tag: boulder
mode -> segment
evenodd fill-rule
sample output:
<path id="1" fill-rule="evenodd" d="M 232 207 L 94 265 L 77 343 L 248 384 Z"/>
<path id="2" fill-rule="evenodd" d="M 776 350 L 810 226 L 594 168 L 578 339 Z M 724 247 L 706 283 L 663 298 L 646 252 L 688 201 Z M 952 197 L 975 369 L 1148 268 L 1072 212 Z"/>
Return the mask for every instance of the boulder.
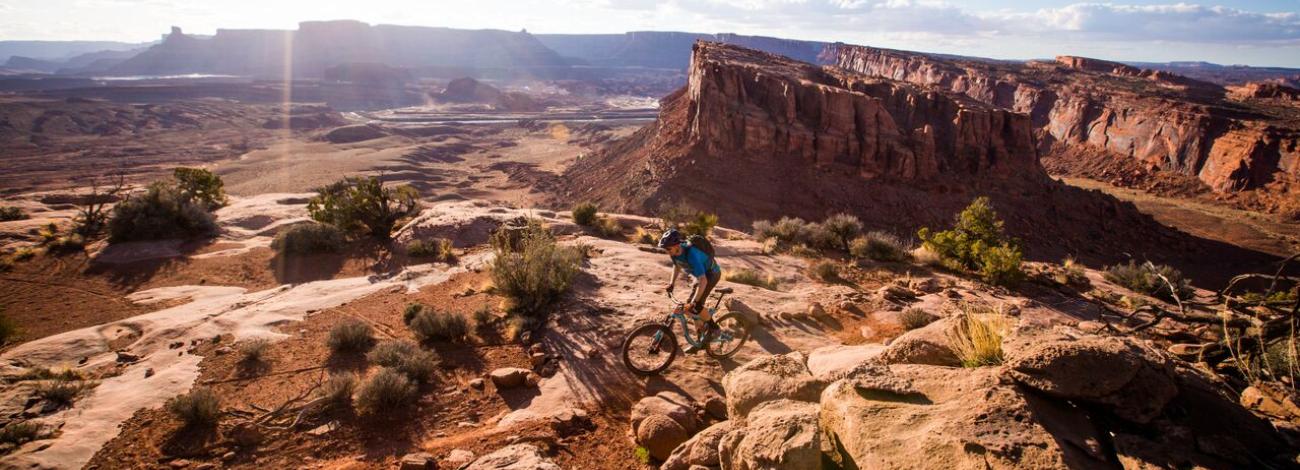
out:
<path id="1" fill-rule="evenodd" d="M 1052 339 L 1040 340 L 1032 336 L 1017 341 L 1029 344 L 1019 349 L 1014 346 L 1009 348 L 1008 375 L 1020 383 L 1057 397 L 1109 405 L 1118 416 L 1137 423 L 1148 423 L 1162 412 L 1164 408 L 1178 393 L 1170 360 L 1161 353 L 1126 338 L 1092 336 L 1076 339 Z"/>
<path id="2" fill-rule="evenodd" d="M 720 397 L 714 396 L 710 396 L 705 402 L 703 406 L 706 413 L 711 417 L 717 420 L 724 420 L 728 419 L 726 401 Z"/>
<path id="3" fill-rule="evenodd" d="M 667 417 L 675 421 L 685 430 L 689 433 L 693 433 L 698 430 L 698 424 L 693 406 L 690 399 L 678 393 L 667 391 L 663 391 L 656 395 L 644 398 L 637 402 L 632 408 L 630 420 L 631 428 L 635 434 L 641 422 L 650 416 L 659 415 Z"/>
<path id="4" fill-rule="evenodd" d="M 745 426 L 734 428 L 721 437 L 718 446 L 718 455 L 720 466 L 728 470 L 794 469 L 821 468 L 823 435 L 818 424 L 819 407 L 816 403 L 780 399 L 764 403 L 750 412 Z"/>
<path id="5" fill-rule="evenodd" d="M 677 422 L 672 419 L 662 415 L 651 415 L 643 420 L 636 428 L 636 442 L 649 451 L 649 455 L 658 460 L 666 460 L 676 448 L 690 438 L 690 434 Z"/>
<path id="6" fill-rule="evenodd" d="M 712 467 L 720 466 L 719 455 L 719 444 L 722 438 L 733 429 L 731 421 L 723 421 L 707 428 L 694 436 L 676 448 L 660 467 L 660 470 L 690 470 L 693 466 Z"/>
<path id="7" fill-rule="evenodd" d="M 892 340 L 886 349 L 877 358 L 878 362 L 885 364 L 921 364 L 956 367 L 962 364 L 950 347 L 946 336 L 949 325 L 948 319 L 939 319 L 921 328 L 909 331 Z"/>
<path id="8" fill-rule="evenodd" d="M 731 371 L 724 376 L 722 383 L 726 392 L 728 417 L 742 424 L 750 410 L 762 403 L 774 400 L 783 399 L 810 402 L 816 402 L 820 393 L 826 382 L 813 376 L 805 364 L 805 359 L 802 353 L 794 352 L 789 354 L 769 356 L 753 360 Z"/>
<path id="9" fill-rule="evenodd" d="M 427 453 L 420 452 L 408 454 L 402 457 L 399 463 L 398 470 L 435 470 L 437 467 L 433 456 Z"/>
<path id="10" fill-rule="evenodd" d="M 861 345 L 840 345 L 828 346 L 816 349 L 810 352 L 808 357 L 807 366 L 812 375 L 819 378 L 832 380 L 838 376 L 848 372 L 862 364 L 874 359 L 885 351 L 885 346 L 876 344 L 863 344 Z"/>
<path id="11" fill-rule="evenodd" d="M 483 456 L 475 460 L 462 470 L 561 470 L 560 466 L 544 456 L 537 447 L 529 444 L 513 444 Z"/>
<path id="12" fill-rule="evenodd" d="M 530 370 L 521 368 L 501 368 L 491 371 L 490 377 L 494 385 L 499 389 L 506 389 L 517 388 L 531 383 L 530 378 L 534 373 Z"/>

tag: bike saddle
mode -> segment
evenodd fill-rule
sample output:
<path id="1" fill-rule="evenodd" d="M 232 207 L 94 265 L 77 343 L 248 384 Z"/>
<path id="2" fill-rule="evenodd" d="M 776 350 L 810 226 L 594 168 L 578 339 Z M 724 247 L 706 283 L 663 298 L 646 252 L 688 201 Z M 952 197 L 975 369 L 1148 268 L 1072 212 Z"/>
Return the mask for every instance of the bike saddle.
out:
<path id="1" fill-rule="evenodd" d="M 733 292 L 733 288 L 728 287 L 725 287 L 721 288 L 715 289 L 715 292 L 721 294 L 729 294 Z"/>

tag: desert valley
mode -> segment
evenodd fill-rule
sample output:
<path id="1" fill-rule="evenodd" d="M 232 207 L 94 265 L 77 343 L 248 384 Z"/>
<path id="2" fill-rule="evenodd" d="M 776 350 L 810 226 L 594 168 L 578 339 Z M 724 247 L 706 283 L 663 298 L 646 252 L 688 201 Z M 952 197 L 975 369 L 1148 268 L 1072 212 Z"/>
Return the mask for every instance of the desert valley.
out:
<path id="1" fill-rule="evenodd" d="M 174 28 L 154 43 L 63 43 L 59 52 L 0 40 L 0 468 L 602 469 L 1300 468 L 1300 353 L 1300 69 L 1180 63 L 1127 63 L 1072 55 L 1012 61 L 750 35 L 655 32 L 561 35 L 311 20 L 291 30 L 223 29 L 206 36 Z M 711 306 L 734 321 L 721 335 L 739 350 L 688 352 L 683 320 L 647 350 L 634 341 L 647 325 L 662 324 L 689 289 L 664 294 L 675 267 L 658 242 L 668 228 L 707 238 L 723 276 Z M 647 357 L 665 368 L 638 372 L 633 362 Z"/>

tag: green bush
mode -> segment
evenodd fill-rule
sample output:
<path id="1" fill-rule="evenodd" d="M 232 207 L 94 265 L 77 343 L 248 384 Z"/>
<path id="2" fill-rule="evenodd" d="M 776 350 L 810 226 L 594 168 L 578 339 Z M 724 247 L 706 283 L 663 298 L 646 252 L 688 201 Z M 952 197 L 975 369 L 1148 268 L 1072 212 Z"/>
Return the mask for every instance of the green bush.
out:
<path id="1" fill-rule="evenodd" d="M 217 228 L 214 217 L 201 205 L 184 196 L 174 185 L 160 182 L 153 184 L 143 193 L 130 196 L 115 206 L 108 224 L 110 242 L 119 242 L 176 238 L 192 238 L 209 235 L 215 232 Z"/>
<path id="2" fill-rule="evenodd" d="M 439 362 L 436 356 L 431 352 L 420 349 L 418 345 L 408 341 L 391 340 L 381 342 L 377 345 L 367 354 L 367 358 L 370 362 L 380 366 L 394 369 L 401 372 L 411 379 L 419 383 L 424 383 L 430 380 Z"/>
<path id="3" fill-rule="evenodd" d="M 935 321 L 937 317 L 919 308 L 910 308 L 903 311 L 900 315 L 900 323 L 908 330 L 914 330 L 925 326 Z"/>
<path id="4" fill-rule="evenodd" d="M 928 228 L 921 228 L 918 235 L 927 249 L 938 254 L 943 261 L 945 267 L 979 272 L 986 282 L 1003 285 L 1012 285 L 1024 277 L 1021 268 L 1022 254 L 1014 241 L 1005 236 L 1002 222 L 997 216 L 986 197 L 978 197 L 959 214 L 952 229 L 934 233 Z"/>
<path id="5" fill-rule="evenodd" d="M 381 369 L 360 385 L 355 394 L 354 404 L 359 413 L 366 416 L 376 416 L 386 412 L 397 411 L 410 405 L 416 397 L 417 390 L 415 384 L 401 372 L 386 367 Z"/>
<path id="6" fill-rule="evenodd" d="M 696 212 L 694 216 L 689 219 L 681 229 L 686 235 L 699 235 L 709 237 L 713 229 L 718 223 L 718 216 L 714 214 L 702 212 Z"/>
<path id="7" fill-rule="evenodd" d="M 580 203 L 572 209 L 572 216 L 575 223 L 582 226 L 592 226 L 597 220 L 597 215 L 598 207 L 594 204 L 587 202 L 585 203 Z"/>
<path id="8" fill-rule="evenodd" d="M 773 275 L 765 275 L 755 270 L 747 269 L 739 269 L 732 271 L 728 271 L 726 277 L 727 282 L 728 281 L 758 287 L 770 290 L 777 290 L 778 286 L 778 282 Z"/>
<path id="9" fill-rule="evenodd" d="M 289 254 L 302 254 L 335 253 L 341 251 L 346 243 L 345 234 L 335 227 L 318 223 L 304 223 L 291 226 L 277 233 L 271 244 L 271 248 L 280 253 Z"/>
<path id="10" fill-rule="evenodd" d="M 1120 264 L 1107 267 L 1103 275 L 1105 279 L 1139 293 L 1167 300 L 1173 300 L 1168 284 L 1159 277 L 1163 275 L 1174 287 L 1179 298 L 1183 300 L 1191 299 L 1193 290 L 1188 279 L 1184 278 L 1180 271 L 1167 265 L 1159 265 L 1149 262 L 1138 264 L 1132 259 L 1126 264 Z"/>
<path id="11" fill-rule="evenodd" d="M 11 422 L 0 429 L 0 444 L 10 444 L 15 446 L 19 446 L 25 443 L 45 438 L 46 437 L 45 428 L 39 423 L 32 421 L 20 421 L 18 422 Z"/>
<path id="12" fill-rule="evenodd" d="M 509 299 L 512 310 L 530 314 L 539 312 L 567 292 L 580 268 L 583 256 L 575 248 L 558 246 L 552 234 L 539 224 L 531 223 L 519 235 L 518 250 L 512 250 L 507 246 L 497 246 L 492 268 L 491 278 L 499 293 Z"/>
<path id="13" fill-rule="evenodd" d="M 174 170 L 173 175 L 178 189 L 183 196 L 210 211 L 222 207 L 228 202 L 223 188 L 224 184 L 221 178 L 207 169 L 180 167 Z"/>
<path id="14" fill-rule="evenodd" d="M 823 229 L 829 233 L 836 243 L 836 248 L 842 249 L 847 251 L 849 248 L 850 241 L 857 237 L 862 233 L 863 225 L 861 221 L 855 216 L 843 213 L 839 213 L 830 216 L 822 222 Z"/>
<path id="15" fill-rule="evenodd" d="M 376 177 L 349 177 L 318 189 L 317 195 L 308 202 L 308 212 L 313 220 L 336 227 L 346 233 L 364 233 L 381 240 L 389 239 L 397 223 L 403 219 L 416 215 L 419 211 L 418 192 L 409 185 L 387 187 Z"/>
<path id="16" fill-rule="evenodd" d="M 22 220 L 29 218 L 29 217 L 21 208 L 17 207 L 5 206 L 7 207 L 0 207 L 0 222 Z"/>
<path id="17" fill-rule="evenodd" d="M 359 352 L 367 350 L 375 344 L 373 329 L 369 324 L 359 319 L 349 318 L 335 325 L 330 331 L 327 342 L 330 349 L 336 353 Z"/>
<path id="18" fill-rule="evenodd" d="M 169 400 L 166 404 L 166 409 L 174 416 L 178 418 L 189 428 L 203 427 L 215 425 L 221 416 L 220 405 L 220 400 L 214 392 L 207 388 L 197 388 L 188 393 L 177 396 Z"/>
<path id="19" fill-rule="evenodd" d="M 890 233 L 874 231 L 852 240 L 849 245 L 849 253 L 854 257 L 860 259 L 869 259 L 884 262 L 900 262 L 911 259 L 910 247 L 898 237 Z"/>
<path id="20" fill-rule="evenodd" d="M 437 238 L 429 240 L 414 240 L 406 245 L 407 255 L 419 258 L 431 258 L 437 262 L 453 263 L 457 260 L 457 256 L 454 251 L 453 241 L 445 238 Z"/>
<path id="21" fill-rule="evenodd" d="M 469 328 L 468 321 L 462 316 L 452 313 L 435 311 L 425 307 L 413 317 L 408 326 L 419 341 L 424 342 L 439 340 L 458 342 L 463 342 L 468 339 Z"/>
<path id="22" fill-rule="evenodd" d="M 353 373 L 343 373 L 341 374 L 332 374 L 328 380 L 321 387 L 321 396 L 331 407 L 340 408 L 350 405 L 353 395 L 357 388 L 360 379 Z"/>

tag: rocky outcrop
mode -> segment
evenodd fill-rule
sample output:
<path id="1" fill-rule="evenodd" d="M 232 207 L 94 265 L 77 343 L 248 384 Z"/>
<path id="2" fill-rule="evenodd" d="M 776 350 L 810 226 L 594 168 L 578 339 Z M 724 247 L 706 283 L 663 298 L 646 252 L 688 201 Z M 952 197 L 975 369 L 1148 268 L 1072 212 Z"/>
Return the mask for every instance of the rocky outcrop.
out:
<path id="1" fill-rule="evenodd" d="M 878 358 L 869 359 L 841 378 L 828 383 L 814 380 L 809 370 L 799 368 L 802 353 L 763 357 L 734 370 L 723 380 L 730 407 L 739 411 L 729 421 L 713 426 L 676 449 L 664 468 L 683 469 L 692 464 L 726 470 L 768 468 L 815 468 L 827 461 L 840 468 L 1235 468 L 1292 465 L 1296 452 L 1268 422 L 1244 409 L 1225 386 L 1184 363 L 1132 339 L 1089 335 L 1070 328 L 1014 330 L 1004 344 L 1007 360 L 1004 366 L 965 368 L 903 363 L 885 364 Z M 755 385 L 765 386 L 772 393 L 757 393 Z M 816 398 L 808 399 L 808 386 L 817 391 Z M 716 460 L 709 443 L 717 439 Z"/>
<path id="2" fill-rule="evenodd" d="M 910 82 L 967 95 L 973 99 L 1031 115 L 1045 157 L 1068 154 L 1077 145 L 1105 151 L 1117 158 L 1132 158 L 1152 168 L 1194 176 L 1214 190 L 1224 192 L 1261 188 L 1279 178 L 1300 176 L 1300 123 L 1292 113 L 1267 107 L 1253 107 L 1243 114 L 1241 103 L 1230 103 L 1223 87 L 1162 72 L 1142 70 L 1124 64 L 1070 56 L 1059 56 L 1056 63 L 1032 62 L 1028 64 L 957 59 L 858 46 L 837 45 L 824 51 L 822 60 L 849 71 Z"/>
<path id="3" fill-rule="evenodd" d="M 526 94 L 513 92 L 504 92 L 492 86 L 474 79 L 465 77 L 451 80 L 443 91 L 433 96 L 435 100 L 445 103 L 474 103 L 491 105 L 501 110 L 512 111 L 539 111 L 545 108 Z"/>

